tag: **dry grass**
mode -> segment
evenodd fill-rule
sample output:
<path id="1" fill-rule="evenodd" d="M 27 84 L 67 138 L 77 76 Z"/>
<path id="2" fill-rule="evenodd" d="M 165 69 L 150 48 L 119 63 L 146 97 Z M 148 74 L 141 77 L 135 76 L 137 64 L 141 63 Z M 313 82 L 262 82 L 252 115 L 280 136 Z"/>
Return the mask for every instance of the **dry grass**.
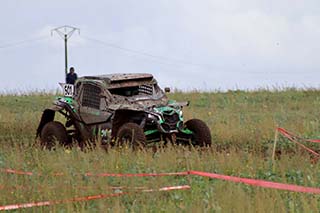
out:
<path id="1" fill-rule="evenodd" d="M 176 92 L 170 95 L 173 100 L 191 100 L 191 106 L 185 109 L 185 119 L 197 117 L 208 123 L 214 138 L 214 146 L 209 150 L 204 151 L 182 147 L 169 147 L 160 150 L 155 154 L 150 150 L 134 153 L 129 150 L 119 151 L 111 148 L 107 153 L 100 149 L 84 152 L 75 148 L 69 151 L 60 148 L 53 152 L 40 150 L 38 146 L 31 146 L 34 142 L 35 132 L 42 110 L 52 102 L 53 95 L 0 96 L 0 168 L 15 168 L 43 175 L 21 176 L 0 173 L 0 205 L 24 202 L 60 199 L 114 192 L 109 186 L 119 186 L 156 188 L 164 186 L 190 184 L 193 188 L 188 191 L 162 192 L 138 194 L 134 193 L 120 197 L 72 204 L 64 204 L 48 207 L 41 207 L 25 210 L 40 212 L 56 211 L 63 212 L 102 212 L 106 211 L 119 212 L 191 212 L 228 212 L 232 211 L 241 212 L 320 212 L 320 196 L 258 188 L 223 181 L 197 177 L 160 177 L 138 178 L 87 177 L 80 175 L 87 172 L 98 173 L 106 172 L 113 173 L 166 172 L 186 171 L 191 169 L 245 177 L 255 178 L 316 187 L 320 187 L 319 178 L 319 165 L 310 163 L 309 156 L 283 139 L 280 140 L 282 150 L 290 152 L 281 156 L 273 168 L 270 155 L 274 134 L 274 129 L 278 124 L 306 137 L 320 137 L 318 116 L 320 91 L 313 90 L 305 91 L 286 90 L 275 92 L 261 91 L 257 92 L 197 93 L 199 92 L 185 93 Z M 57 177 L 50 175 L 56 172 L 63 172 L 65 176 Z"/>

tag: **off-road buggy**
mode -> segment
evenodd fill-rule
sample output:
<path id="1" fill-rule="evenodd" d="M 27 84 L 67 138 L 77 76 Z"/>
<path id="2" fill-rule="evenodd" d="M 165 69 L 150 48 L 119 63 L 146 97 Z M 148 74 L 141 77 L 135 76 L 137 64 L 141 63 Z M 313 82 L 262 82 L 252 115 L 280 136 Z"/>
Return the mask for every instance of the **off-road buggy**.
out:
<path id="1" fill-rule="evenodd" d="M 91 76 L 87 76 L 79 78 L 74 85 L 63 84 L 64 92 L 65 96 L 56 98 L 53 106 L 44 110 L 37 130 L 37 134 L 40 138 L 41 145 L 50 149 L 55 146 L 57 141 L 64 146 L 70 146 L 74 143 L 78 143 L 81 147 L 85 144 L 91 144 L 100 139 L 102 144 L 111 146 L 127 144 L 134 148 L 141 146 L 153 145 L 161 141 L 165 143 L 169 141 L 176 144 L 189 144 L 201 146 L 211 146 L 211 137 L 210 130 L 204 122 L 198 119 L 192 119 L 184 122 L 182 108 L 188 105 L 188 102 L 178 102 L 168 99 L 164 91 L 158 86 L 157 82 L 151 74 L 109 74 L 111 75 Z M 61 113 L 65 118 L 65 124 L 55 120 L 56 112 Z"/>

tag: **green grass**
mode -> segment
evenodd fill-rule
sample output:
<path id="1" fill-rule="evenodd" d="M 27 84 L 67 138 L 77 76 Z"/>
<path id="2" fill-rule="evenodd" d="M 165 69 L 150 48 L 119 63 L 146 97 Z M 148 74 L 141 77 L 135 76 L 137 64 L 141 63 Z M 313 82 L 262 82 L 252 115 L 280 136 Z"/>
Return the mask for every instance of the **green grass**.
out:
<path id="1" fill-rule="evenodd" d="M 204 120 L 211 129 L 214 146 L 207 151 L 171 146 L 160 150 L 155 154 L 150 150 L 136 153 L 126 150 L 120 152 L 114 149 L 106 152 L 100 149 L 83 152 L 76 148 L 69 151 L 60 148 L 53 152 L 41 150 L 35 143 L 35 132 L 43 109 L 51 104 L 54 95 L 34 94 L 22 96 L 0 95 L 0 168 L 13 168 L 32 172 L 43 175 L 25 176 L 0 173 L 0 205 L 50 200 L 54 200 L 98 194 L 106 194 L 114 192 L 108 186 L 119 186 L 157 188 L 164 186 L 189 184 L 193 189 L 186 191 L 160 192 L 138 194 L 133 192 L 124 196 L 93 201 L 26 209 L 22 211 L 43 212 L 53 211 L 64 212 L 101 212 L 105 211 L 120 212 L 228 212 L 232 211 L 241 212 L 320 212 L 320 196 L 260 188 L 200 177 L 161 177 L 135 178 L 87 177 L 80 175 L 87 172 L 98 173 L 123 173 L 170 172 L 196 170 L 289 183 L 320 188 L 320 175 L 319 164 L 311 164 L 309 155 L 280 136 L 279 147 L 284 155 L 272 165 L 271 152 L 275 127 L 282 126 L 305 137 L 320 138 L 319 123 L 320 91 L 314 90 L 301 91 L 289 90 L 272 92 L 268 91 L 244 92 L 243 91 L 206 93 L 191 92 L 187 93 L 177 92 L 170 94 L 170 98 L 180 101 L 191 100 L 191 105 L 185 108 L 185 119 L 196 118 Z M 56 172 L 64 172 L 64 176 L 51 176 Z"/>

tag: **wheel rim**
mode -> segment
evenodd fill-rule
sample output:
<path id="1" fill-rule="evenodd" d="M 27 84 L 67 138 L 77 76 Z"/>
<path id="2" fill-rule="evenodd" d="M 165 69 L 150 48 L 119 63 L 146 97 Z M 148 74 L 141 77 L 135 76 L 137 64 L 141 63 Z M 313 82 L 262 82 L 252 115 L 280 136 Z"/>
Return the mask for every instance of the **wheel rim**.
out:
<path id="1" fill-rule="evenodd" d="M 127 132 L 123 134 L 120 139 L 121 145 L 127 144 L 131 145 L 132 143 L 132 134 L 131 134 Z"/>
<path id="2" fill-rule="evenodd" d="M 56 139 L 55 135 L 51 134 L 49 135 L 45 138 L 45 143 L 43 144 L 46 148 L 50 149 L 54 147 L 56 144 L 57 139 Z"/>

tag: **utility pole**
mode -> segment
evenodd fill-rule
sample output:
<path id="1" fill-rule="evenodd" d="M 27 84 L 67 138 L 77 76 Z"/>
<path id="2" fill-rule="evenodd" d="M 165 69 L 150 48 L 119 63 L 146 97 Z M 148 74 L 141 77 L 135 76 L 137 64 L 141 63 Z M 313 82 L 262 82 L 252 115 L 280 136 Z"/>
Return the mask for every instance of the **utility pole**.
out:
<path id="1" fill-rule="evenodd" d="M 68 71 L 68 53 L 67 44 L 68 40 L 76 30 L 80 35 L 80 29 L 75 27 L 69 26 L 62 26 L 51 30 L 51 37 L 55 31 L 64 41 L 65 51 L 65 79 L 66 79 Z"/>

